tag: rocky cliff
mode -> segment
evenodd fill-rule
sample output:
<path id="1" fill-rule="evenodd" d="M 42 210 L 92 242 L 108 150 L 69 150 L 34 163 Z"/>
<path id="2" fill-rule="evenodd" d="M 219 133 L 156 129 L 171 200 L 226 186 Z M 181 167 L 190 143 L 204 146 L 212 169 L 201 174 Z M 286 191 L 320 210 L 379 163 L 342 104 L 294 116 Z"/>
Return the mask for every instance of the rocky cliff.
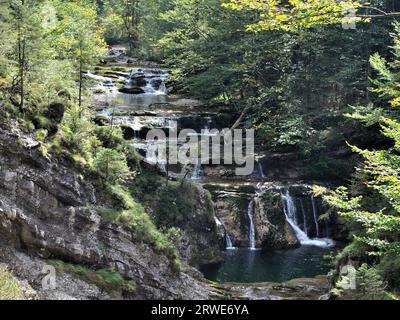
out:
<path id="1" fill-rule="evenodd" d="M 104 204 L 102 196 L 95 188 L 92 183 L 60 161 L 51 160 L 40 155 L 37 142 L 30 138 L 19 134 L 0 130 L 0 263 L 5 263 L 23 283 L 25 297 L 44 299 L 106 299 L 115 297 L 93 281 L 84 281 L 83 270 L 106 270 L 113 275 L 118 274 L 123 280 L 133 284 L 129 290 L 121 289 L 117 297 L 140 299 L 208 299 L 212 291 L 199 272 L 183 263 L 182 272 L 178 274 L 171 269 L 167 258 L 154 252 L 152 248 L 144 244 L 133 241 L 129 230 L 104 220 L 96 210 Z M 69 269 L 76 270 L 76 266 L 82 266 L 79 272 L 67 272 L 57 269 L 56 280 L 57 286 L 56 290 L 44 290 L 42 284 L 44 267 L 54 260 L 60 260 L 75 267 Z"/>

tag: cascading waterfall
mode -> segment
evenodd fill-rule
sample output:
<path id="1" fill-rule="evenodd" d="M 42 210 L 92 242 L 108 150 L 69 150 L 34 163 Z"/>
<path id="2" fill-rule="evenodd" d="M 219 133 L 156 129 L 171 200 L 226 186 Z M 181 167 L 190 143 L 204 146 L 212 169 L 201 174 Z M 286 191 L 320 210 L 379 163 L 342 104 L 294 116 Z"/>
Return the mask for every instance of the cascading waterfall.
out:
<path id="1" fill-rule="evenodd" d="M 200 180 L 202 177 L 202 166 L 200 161 L 198 161 L 195 165 L 193 171 L 191 179 L 194 180 Z"/>
<path id="2" fill-rule="evenodd" d="M 334 245 L 333 240 L 329 239 L 320 239 L 322 238 L 310 239 L 307 234 L 307 233 L 300 228 L 297 222 L 296 213 L 297 215 L 297 210 L 294 199 L 290 194 L 288 190 L 281 193 L 284 206 L 284 211 L 287 221 L 293 229 L 295 233 L 297 238 L 301 244 L 301 245 L 308 246 L 330 247 Z"/>
<path id="3" fill-rule="evenodd" d="M 301 199 L 300 201 L 302 214 L 303 216 L 303 221 L 304 231 L 307 235 L 308 234 L 308 230 L 307 221 L 306 213 L 304 207 L 303 200 Z"/>
<path id="4" fill-rule="evenodd" d="M 251 250 L 255 250 L 256 249 L 255 242 L 255 234 L 254 215 L 254 199 L 252 199 L 249 204 L 248 208 L 249 226 L 249 247 Z"/>
<path id="5" fill-rule="evenodd" d="M 266 178 L 266 177 L 263 170 L 262 164 L 258 161 L 257 163 L 258 165 L 259 171 L 261 178 L 264 178 L 262 179 Z"/>
<path id="6" fill-rule="evenodd" d="M 214 216 L 217 226 L 222 226 L 225 231 L 225 236 L 226 250 L 234 250 L 237 248 L 235 247 L 234 247 L 231 239 L 228 233 L 226 226 L 215 216 L 215 218 Z"/>
<path id="7" fill-rule="evenodd" d="M 319 239 L 320 235 L 320 232 L 318 218 L 316 206 L 315 199 L 314 197 L 311 197 L 312 206 L 313 212 L 314 223 L 315 223 L 317 236 Z"/>
<path id="8" fill-rule="evenodd" d="M 233 245 L 232 241 L 228 233 L 228 232 L 225 233 L 226 243 L 226 250 L 232 250 L 236 249 Z"/>
<path id="9" fill-rule="evenodd" d="M 145 94 L 158 95 L 167 95 L 167 89 L 164 81 L 168 78 L 168 73 L 155 69 L 145 69 L 147 70 L 139 69 L 132 69 L 131 73 L 127 82 L 127 85 L 132 87 L 132 86 L 141 88 Z"/>

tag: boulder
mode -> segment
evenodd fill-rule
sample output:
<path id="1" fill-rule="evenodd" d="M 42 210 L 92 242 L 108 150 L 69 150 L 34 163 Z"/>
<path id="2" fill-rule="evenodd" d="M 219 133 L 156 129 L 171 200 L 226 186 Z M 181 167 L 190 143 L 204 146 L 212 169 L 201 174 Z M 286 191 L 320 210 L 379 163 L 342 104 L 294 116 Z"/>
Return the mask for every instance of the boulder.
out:
<path id="1" fill-rule="evenodd" d="M 159 90 L 163 82 L 163 80 L 158 78 L 154 79 L 152 79 L 150 83 L 151 85 L 155 90 Z"/>
<path id="2" fill-rule="evenodd" d="M 129 126 L 125 125 L 122 125 L 121 128 L 123 135 L 124 139 L 127 140 L 131 140 L 135 138 L 135 130 Z"/>
<path id="3" fill-rule="evenodd" d="M 119 89 L 119 92 L 129 94 L 142 94 L 146 92 L 142 89 L 143 88 L 138 87 L 124 87 Z"/>

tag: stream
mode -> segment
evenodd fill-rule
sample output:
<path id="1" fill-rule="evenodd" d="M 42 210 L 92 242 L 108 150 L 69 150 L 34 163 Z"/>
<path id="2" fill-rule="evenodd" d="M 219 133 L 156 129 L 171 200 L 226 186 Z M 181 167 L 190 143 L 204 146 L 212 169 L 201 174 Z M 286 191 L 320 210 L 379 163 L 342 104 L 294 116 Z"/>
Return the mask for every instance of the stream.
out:
<path id="1" fill-rule="evenodd" d="M 250 197 L 247 207 L 243 213 L 248 218 L 248 234 L 246 247 L 237 247 L 228 227 L 222 222 L 218 221 L 225 229 L 226 252 L 224 263 L 204 266 L 200 269 L 208 279 L 219 282 L 281 282 L 297 278 L 312 277 L 327 273 L 332 267 L 324 257 L 335 251 L 335 244 L 329 237 L 329 230 L 317 220 L 319 215 L 314 198 L 295 200 L 287 190 L 282 189 L 281 194 L 286 220 L 293 229 L 300 244 L 299 248 L 272 251 L 259 250 L 256 243 L 255 212 L 254 198 L 260 190 Z M 131 140 L 131 144 L 143 155 L 149 147 L 144 139 L 148 128 L 168 129 L 173 121 L 177 121 L 180 127 L 191 128 L 198 132 L 202 129 L 211 129 L 216 122 L 212 111 L 201 109 L 201 102 L 167 94 L 168 90 L 164 84 L 169 74 L 163 70 L 132 65 L 130 73 L 120 75 L 119 81 L 125 81 L 124 92 L 135 91 L 135 94 L 123 93 L 112 84 L 114 79 L 88 74 L 88 77 L 97 82 L 96 89 L 104 92 L 95 96 L 96 105 L 101 107 L 97 111 L 98 116 L 105 117 L 114 123 L 129 129 L 125 134 Z M 194 166 L 193 173 L 187 177 L 195 183 L 205 184 L 213 180 L 209 178 L 200 162 Z M 256 162 L 254 175 L 250 179 L 256 184 L 265 180 L 264 170 L 260 163 Z M 167 172 L 165 164 L 159 164 L 159 168 L 164 174 Z M 306 214 L 304 207 L 305 200 L 310 208 L 310 213 Z M 176 177 L 183 173 L 170 171 Z"/>

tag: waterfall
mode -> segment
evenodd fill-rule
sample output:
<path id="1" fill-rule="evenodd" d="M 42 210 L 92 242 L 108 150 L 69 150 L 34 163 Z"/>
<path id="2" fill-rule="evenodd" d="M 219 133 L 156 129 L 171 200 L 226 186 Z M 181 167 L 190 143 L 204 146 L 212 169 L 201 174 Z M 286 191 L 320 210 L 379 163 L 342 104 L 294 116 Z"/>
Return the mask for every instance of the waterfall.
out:
<path id="1" fill-rule="evenodd" d="M 284 206 L 284 211 L 287 221 L 295 232 L 297 238 L 301 244 L 301 245 L 308 246 L 330 247 L 334 245 L 334 242 L 330 239 L 310 239 L 306 233 L 299 227 L 296 221 L 296 213 L 297 211 L 293 197 L 290 194 L 288 190 L 281 193 Z"/>
<path id="2" fill-rule="evenodd" d="M 303 220 L 304 232 L 308 235 L 307 219 L 306 214 L 304 207 L 303 200 L 301 199 L 300 201 L 302 214 L 303 216 Z"/>
<path id="3" fill-rule="evenodd" d="M 296 236 L 302 245 L 303 245 L 309 242 L 310 240 L 305 232 L 298 226 L 296 216 L 296 212 L 297 210 L 294 201 L 293 197 L 290 194 L 288 190 L 286 190 L 285 193 L 282 193 L 282 197 L 284 205 L 284 211 L 286 218 L 288 222 L 292 227 L 296 234 Z"/>
<path id="4" fill-rule="evenodd" d="M 236 249 L 233 245 L 232 241 L 228 233 L 228 232 L 225 233 L 226 243 L 226 250 L 232 250 Z"/>
<path id="5" fill-rule="evenodd" d="M 225 236 L 226 248 L 224 249 L 229 250 L 234 250 L 237 248 L 235 247 L 234 247 L 231 239 L 227 231 L 227 229 L 225 225 L 215 216 L 215 218 L 214 216 L 217 226 L 222 226 L 225 231 Z"/>
<path id="6" fill-rule="evenodd" d="M 194 180 L 199 180 L 201 179 L 203 174 L 202 173 L 202 166 L 200 161 L 198 161 L 194 167 L 191 179 Z"/>
<path id="7" fill-rule="evenodd" d="M 251 250 L 255 250 L 256 249 L 255 242 L 255 235 L 254 216 L 254 199 L 252 199 L 249 204 L 248 208 L 249 226 L 249 247 Z"/>
<path id="8" fill-rule="evenodd" d="M 317 237 L 320 237 L 320 232 L 318 220 L 318 216 L 316 207 L 315 198 L 313 197 L 311 197 L 312 206 L 313 210 L 313 213 L 314 221 L 316 228 Z"/>
<path id="9" fill-rule="evenodd" d="M 263 170 L 262 164 L 258 161 L 257 160 L 259 171 L 261 178 L 264 178 L 262 179 L 266 178 L 266 177 Z"/>
<path id="10" fill-rule="evenodd" d="M 162 162 L 163 163 L 159 163 L 159 169 L 160 169 L 162 173 L 167 174 L 167 167 L 166 163 Z"/>

